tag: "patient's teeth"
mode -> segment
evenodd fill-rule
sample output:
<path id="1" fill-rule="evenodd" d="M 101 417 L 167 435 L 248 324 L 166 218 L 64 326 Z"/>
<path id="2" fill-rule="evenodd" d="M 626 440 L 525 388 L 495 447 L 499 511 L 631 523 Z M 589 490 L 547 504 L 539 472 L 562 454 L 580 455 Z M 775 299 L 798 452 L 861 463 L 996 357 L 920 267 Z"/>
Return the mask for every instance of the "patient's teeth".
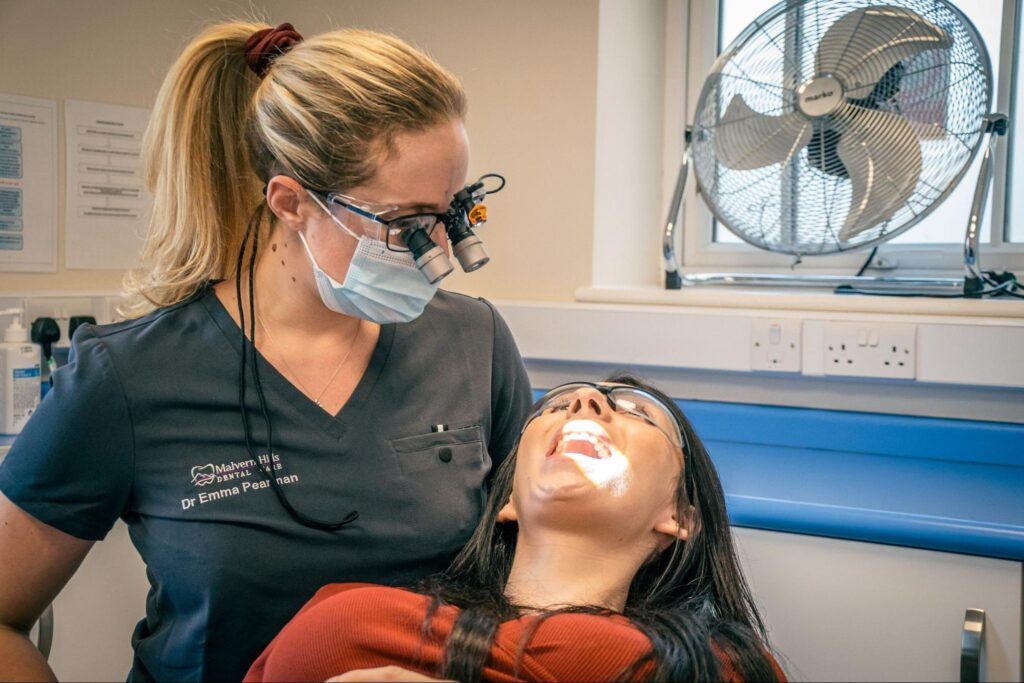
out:
<path id="1" fill-rule="evenodd" d="M 590 446 L 590 448 L 579 446 L 582 450 L 587 451 L 579 454 L 601 459 L 611 457 L 609 446 L 605 439 L 600 438 L 591 433 L 581 432 L 571 432 L 562 435 L 561 442 L 567 450 L 571 447 L 568 445 L 572 442 L 584 442 Z"/>

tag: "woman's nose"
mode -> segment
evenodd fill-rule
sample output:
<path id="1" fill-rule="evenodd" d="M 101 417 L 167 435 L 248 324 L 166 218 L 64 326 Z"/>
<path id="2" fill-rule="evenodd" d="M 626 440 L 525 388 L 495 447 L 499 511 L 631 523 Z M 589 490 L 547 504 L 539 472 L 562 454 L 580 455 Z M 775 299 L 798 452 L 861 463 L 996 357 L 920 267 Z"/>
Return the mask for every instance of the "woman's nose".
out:
<path id="1" fill-rule="evenodd" d="M 589 418 L 599 420 L 605 420 L 609 419 L 612 411 L 604 395 L 598 391 L 593 389 L 588 389 L 579 392 L 574 400 L 570 403 L 569 410 L 569 414 L 570 418 Z"/>

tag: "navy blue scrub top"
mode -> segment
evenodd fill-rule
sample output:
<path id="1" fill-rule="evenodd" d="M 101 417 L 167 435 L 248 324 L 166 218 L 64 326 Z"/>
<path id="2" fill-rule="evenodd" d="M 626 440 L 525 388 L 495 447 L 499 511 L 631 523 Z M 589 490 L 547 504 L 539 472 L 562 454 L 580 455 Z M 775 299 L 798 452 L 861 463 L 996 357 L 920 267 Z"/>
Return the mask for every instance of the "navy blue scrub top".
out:
<path id="1" fill-rule="evenodd" d="M 260 357 L 260 372 L 273 424 L 273 454 L 266 454 L 264 425 L 250 377 L 247 401 L 255 451 L 299 510 L 320 520 L 338 520 L 357 509 L 359 520 L 333 533 L 300 526 L 281 506 L 244 446 L 238 402 L 239 329 L 209 287 L 187 301 L 122 324 L 81 327 L 75 336 L 70 362 L 54 374 L 54 385 L 0 466 L 0 491 L 30 515 L 77 538 L 100 540 L 121 517 L 147 566 L 151 584 L 145 616 L 132 635 L 136 654 L 129 680 L 239 680 L 276 633 L 319 588 L 327 583 L 362 581 L 402 586 L 444 568 L 472 532 L 482 511 L 488 476 L 512 449 L 531 402 L 529 380 L 509 329 L 489 302 L 440 291 L 417 321 L 384 326 L 366 372 L 338 416 L 328 415 Z"/>

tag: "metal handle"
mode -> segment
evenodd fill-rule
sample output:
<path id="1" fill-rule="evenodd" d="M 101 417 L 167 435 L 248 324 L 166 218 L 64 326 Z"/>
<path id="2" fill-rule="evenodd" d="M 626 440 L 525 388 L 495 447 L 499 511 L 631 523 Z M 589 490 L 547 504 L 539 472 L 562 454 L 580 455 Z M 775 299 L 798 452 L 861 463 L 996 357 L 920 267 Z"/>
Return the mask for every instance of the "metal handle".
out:
<path id="1" fill-rule="evenodd" d="M 966 610 L 963 627 L 961 641 L 960 681 L 966 683 L 977 683 L 980 679 L 981 650 L 984 642 L 985 610 L 972 608 Z"/>
<path id="2" fill-rule="evenodd" d="M 989 134 L 989 140 L 983 154 L 974 194 L 964 242 L 964 263 L 967 277 L 977 280 L 983 277 L 979 259 L 980 228 L 994 172 L 994 152 L 998 139 L 1006 134 L 1008 127 L 1008 117 L 999 113 L 986 115 L 983 133 Z"/>
<path id="3" fill-rule="evenodd" d="M 38 620 L 37 627 L 36 646 L 46 660 L 48 659 L 52 646 L 54 621 L 52 604 L 47 607 Z"/>
<path id="4" fill-rule="evenodd" d="M 662 256 L 666 289 L 679 289 L 682 285 L 677 258 L 675 252 L 675 233 L 679 219 L 689 172 L 691 129 L 687 128 L 684 135 L 685 139 L 685 145 L 679 173 L 674 190 L 662 236 Z"/>

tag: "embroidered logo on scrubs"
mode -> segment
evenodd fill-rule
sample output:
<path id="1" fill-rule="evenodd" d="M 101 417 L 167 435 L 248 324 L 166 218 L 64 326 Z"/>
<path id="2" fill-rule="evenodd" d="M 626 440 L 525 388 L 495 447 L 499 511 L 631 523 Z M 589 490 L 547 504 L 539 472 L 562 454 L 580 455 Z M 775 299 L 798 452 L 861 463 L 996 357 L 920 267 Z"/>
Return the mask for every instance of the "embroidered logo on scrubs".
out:
<path id="1" fill-rule="evenodd" d="M 259 474 L 260 470 L 267 475 L 274 474 L 274 481 L 279 485 L 290 485 L 299 481 L 298 474 L 284 474 L 280 472 L 283 467 L 280 456 L 276 453 L 271 456 L 260 454 L 256 460 L 249 459 L 238 462 L 232 461 L 220 464 L 208 463 L 190 468 L 191 484 L 197 487 L 204 487 L 210 484 L 217 484 L 217 487 L 198 492 L 196 496 L 188 496 L 180 501 L 184 511 L 209 503 L 260 490 L 270 489 L 272 485 L 270 479 Z"/>
<path id="2" fill-rule="evenodd" d="M 192 467 L 190 471 L 191 483 L 197 487 L 201 487 L 213 483 L 222 483 L 233 480 L 249 477 L 256 473 L 257 463 L 252 458 L 239 462 L 232 461 L 221 464 L 209 463 Z M 280 456 L 275 453 L 272 458 L 273 463 L 271 467 L 271 459 L 264 454 L 259 456 L 259 467 L 266 472 L 281 470 Z"/>
<path id="3" fill-rule="evenodd" d="M 196 466 L 191 469 L 192 483 L 197 486 L 204 486 L 215 481 L 216 477 L 213 463 L 201 466 Z"/>

